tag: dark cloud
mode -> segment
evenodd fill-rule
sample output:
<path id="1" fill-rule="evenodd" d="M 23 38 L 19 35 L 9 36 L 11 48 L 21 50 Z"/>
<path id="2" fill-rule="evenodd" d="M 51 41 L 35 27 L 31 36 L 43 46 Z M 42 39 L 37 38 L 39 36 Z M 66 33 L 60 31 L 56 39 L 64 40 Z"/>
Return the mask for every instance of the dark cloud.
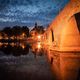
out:
<path id="1" fill-rule="evenodd" d="M 37 21 L 44 25 L 50 23 L 58 13 L 60 9 L 61 10 L 69 0 L 0 0 L 0 23 L 1 23 L 0 25 L 4 25 L 5 27 L 4 22 L 6 25 L 15 24 L 13 25 L 18 24 L 22 25 L 20 24 L 27 24 L 25 25 L 29 24 L 31 25 Z"/>
<path id="2" fill-rule="evenodd" d="M 0 10 L 4 9 L 9 3 L 9 0 L 0 0 Z"/>

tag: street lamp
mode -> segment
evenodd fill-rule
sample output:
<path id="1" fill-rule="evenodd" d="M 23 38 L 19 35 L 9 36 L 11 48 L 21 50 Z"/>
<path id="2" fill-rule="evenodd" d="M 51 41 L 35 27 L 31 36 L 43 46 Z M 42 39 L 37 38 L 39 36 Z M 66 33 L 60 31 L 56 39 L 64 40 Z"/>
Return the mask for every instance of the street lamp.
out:
<path id="1" fill-rule="evenodd" d="M 41 37 L 42 36 L 38 35 L 38 39 L 41 39 Z"/>

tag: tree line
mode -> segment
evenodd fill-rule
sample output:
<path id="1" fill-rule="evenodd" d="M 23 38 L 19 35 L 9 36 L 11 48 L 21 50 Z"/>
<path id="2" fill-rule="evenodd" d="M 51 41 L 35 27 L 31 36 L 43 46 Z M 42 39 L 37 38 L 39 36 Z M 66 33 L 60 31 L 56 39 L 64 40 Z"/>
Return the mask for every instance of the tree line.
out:
<path id="1" fill-rule="evenodd" d="M 29 37 L 29 28 L 26 26 L 21 27 L 19 26 L 13 26 L 12 28 L 10 27 L 6 27 L 2 30 L 0 32 L 1 32 L 1 36 L 5 37 L 5 35 L 8 36 L 9 39 L 11 36 L 15 36 L 15 38 L 16 38 L 24 33 L 26 37 Z"/>
<path id="2" fill-rule="evenodd" d="M 22 34 L 23 37 L 27 37 L 26 38 L 31 36 L 30 33 L 30 32 L 29 28 L 26 26 L 21 26 L 23 27 L 19 26 L 15 25 L 17 26 L 10 27 L 6 27 L 1 30 L 0 31 L 0 37 L 1 35 L 4 39 L 5 36 L 7 36 L 9 40 L 13 35 L 16 40 L 18 38 L 16 37 L 21 37 Z M 34 30 L 36 30 L 37 33 L 40 34 L 44 33 L 44 29 L 43 26 L 39 26 L 35 25 L 33 29 L 30 31 Z"/>

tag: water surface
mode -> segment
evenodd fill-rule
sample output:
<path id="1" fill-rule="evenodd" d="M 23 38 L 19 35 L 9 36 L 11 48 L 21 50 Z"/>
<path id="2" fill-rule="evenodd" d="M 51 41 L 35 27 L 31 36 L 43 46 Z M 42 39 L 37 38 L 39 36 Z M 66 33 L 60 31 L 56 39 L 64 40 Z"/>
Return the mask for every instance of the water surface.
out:
<path id="1" fill-rule="evenodd" d="M 0 80 L 4 80 L 2 79 L 7 80 L 54 80 L 53 77 L 50 67 L 50 63 L 49 65 L 46 55 L 44 54 L 44 50 L 41 46 L 40 43 L 29 44 L 25 43 L 0 43 Z"/>

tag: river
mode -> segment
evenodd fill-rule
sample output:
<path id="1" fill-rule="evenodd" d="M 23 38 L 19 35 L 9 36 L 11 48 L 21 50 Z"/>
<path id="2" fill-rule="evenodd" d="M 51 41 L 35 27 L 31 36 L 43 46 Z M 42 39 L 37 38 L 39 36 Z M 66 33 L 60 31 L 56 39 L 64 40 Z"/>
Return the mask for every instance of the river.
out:
<path id="1" fill-rule="evenodd" d="M 29 44 L 25 43 L 21 43 L 17 42 L 18 43 L 0 43 L 0 80 L 54 80 L 54 78 L 51 70 L 50 65 L 48 62 L 46 55 L 43 48 L 42 49 L 40 43 Z"/>

